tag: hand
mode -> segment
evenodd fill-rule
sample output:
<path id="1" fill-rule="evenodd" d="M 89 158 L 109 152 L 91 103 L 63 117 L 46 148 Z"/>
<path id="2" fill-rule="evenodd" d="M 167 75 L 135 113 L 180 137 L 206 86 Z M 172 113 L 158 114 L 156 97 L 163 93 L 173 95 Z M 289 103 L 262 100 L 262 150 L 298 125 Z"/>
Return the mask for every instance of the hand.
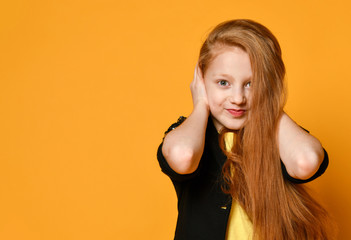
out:
<path id="1" fill-rule="evenodd" d="M 208 102 L 206 90 L 204 82 L 203 75 L 200 68 L 199 69 L 198 63 L 195 68 L 193 81 L 191 82 L 190 87 L 192 95 L 193 103 L 194 108 L 198 106 L 200 103 L 200 105 L 204 105 L 207 109 L 208 110 L 209 109 L 208 104 Z"/>

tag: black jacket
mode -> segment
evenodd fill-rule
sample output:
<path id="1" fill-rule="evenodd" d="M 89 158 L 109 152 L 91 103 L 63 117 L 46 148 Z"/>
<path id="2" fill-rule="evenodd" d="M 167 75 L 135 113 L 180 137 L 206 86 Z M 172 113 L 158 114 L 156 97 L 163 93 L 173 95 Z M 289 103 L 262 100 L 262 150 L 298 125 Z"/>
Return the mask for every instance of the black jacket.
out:
<path id="1" fill-rule="evenodd" d="M 218 134 L 210 117 L 207 124 L 204 152 L 199 164 L 198 168 L 194 173 L 182 175 L 177 173 L 169 166 L 162 153 L 162 142 L 158 149 L 157 156 L 161 169 L 165 174 L 169 176 L 172 181 L 176 191 L 178 199 L 178 217 L 174 240 L 214 240 L 225 239 L 228 219 L 231 207 L 231 197 L 223 193 L 221 189 L 222 180 L 221 173 L 223 165 L 226 160 L 226 157 L 219 147 Z M 311 181 L 321 175 L 326 169 L 328 165 L 328 156 L 325 151 L 325 157 L 319 169 L 315 175 L 309 179 L 305 180 L 295 179 L 288 175 L 284 165 L 282 163 L 282 171 L 285 178 L 294 183 L 303 183 Z"/>

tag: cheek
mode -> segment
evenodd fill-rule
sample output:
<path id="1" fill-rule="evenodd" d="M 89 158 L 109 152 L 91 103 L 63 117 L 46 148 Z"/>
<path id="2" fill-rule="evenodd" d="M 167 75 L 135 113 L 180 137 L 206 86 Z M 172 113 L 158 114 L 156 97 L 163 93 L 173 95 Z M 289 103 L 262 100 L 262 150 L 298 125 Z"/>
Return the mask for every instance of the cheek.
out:
<path id="1" fill-rule="evenodd" d="M 246 99 L 247 97 L 247 105 L 250 106 L 251 106 L 252 98 L 252 94 L 250 93 L 248 93 Z"/>
<path id="2" fill-rule="evenodd" d="M 224 93 L 218 89 L 212 84 L 207 82 L 207 85 L 205 81 L 205 84 L 207 96 L 208 103 L 211 111 L 212 112 L 218 111 L 218 107 L 221 105 L 224 100 Z"/>
<path id="3" fill-rule="evenodd" d="M 220 94 L 216 94 L 215 92 L 211 92 L 207 94 L 208 98 L 208 102 L 209 106 L 211 112 L 219 112 L 223 101 L 223 97 L 220 96 Z"/>

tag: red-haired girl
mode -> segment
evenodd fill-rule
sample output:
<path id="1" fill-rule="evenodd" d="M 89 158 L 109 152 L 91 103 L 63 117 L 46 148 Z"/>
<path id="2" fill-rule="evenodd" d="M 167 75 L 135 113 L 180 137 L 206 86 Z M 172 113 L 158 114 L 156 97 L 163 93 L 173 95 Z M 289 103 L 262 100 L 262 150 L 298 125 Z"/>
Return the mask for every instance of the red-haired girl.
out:
<path id="1" fill-rule="evenodd" d="M 294 122 L 283 110 L 285 102 L 284 85 L 285 66 L 282 60 L 280 46 L 273 34 L 264 26 L 251 20 L 242 19 L 224 22 L 215 27 L 202 45 L 198 62 L 191 85 L 193 104 L 193 110 L 188 118 L 181 117 L 166 133 L 157 154 L 162 171 L 170 177 L 174 185 L 178 199 L 178 217 L 175 238 L 188 240 L 207 239 L 215 240 L 222 239 L 295 240 L 314 239 L 333 239 L 333 228 L 327 213 L 306 191 L 302 183 L 309 182 L 322 174 L 328 166 L 328 156 L 318 140 Z"/>

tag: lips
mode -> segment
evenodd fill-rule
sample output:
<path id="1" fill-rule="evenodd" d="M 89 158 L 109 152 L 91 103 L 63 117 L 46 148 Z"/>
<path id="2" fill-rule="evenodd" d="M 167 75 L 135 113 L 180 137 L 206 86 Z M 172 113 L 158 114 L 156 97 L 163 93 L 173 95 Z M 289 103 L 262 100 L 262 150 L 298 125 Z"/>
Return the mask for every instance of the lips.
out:
<path id="1" fill-rule="evenodd" d="M 240 117 L 244 115 L 246 111 L 243 109 L 227 109 L 227 110 L 232 116 L 236 117 Z"/>

